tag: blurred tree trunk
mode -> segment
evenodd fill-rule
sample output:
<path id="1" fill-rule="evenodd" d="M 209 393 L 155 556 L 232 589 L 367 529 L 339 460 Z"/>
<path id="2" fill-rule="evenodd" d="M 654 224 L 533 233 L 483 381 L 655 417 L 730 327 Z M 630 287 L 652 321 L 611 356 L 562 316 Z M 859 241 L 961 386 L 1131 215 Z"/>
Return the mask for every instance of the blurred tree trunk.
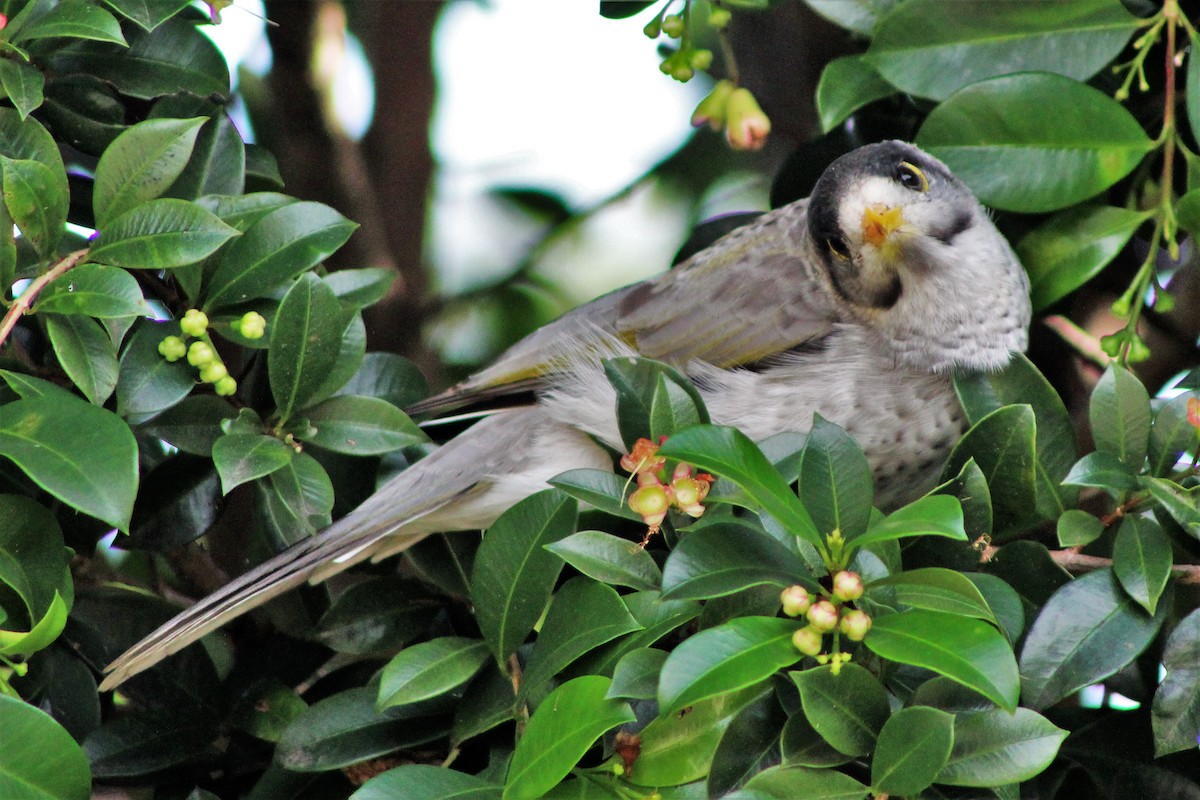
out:
<path id="1" fill-rule="evenodd" d="M 427 282 L 422 256 L 427 193 L 432 172 L 427 130 L 433 103 L 432 32 L 442 4 L 438 2 L 358 2 L 345 7 L 338 1 L 267 0 L 267 15 L 279 25 L 268 29 L 274 60 L 269 79 L 271 104 L 260 139 L 276 155 L 288 193 L 333 206 L 363 226 L 331 262 L 331 268 L 381 266 L 397 270 L 397 279 L 389 296 L 366 313 L 369 348 L 397 352 L 415 360 L 429 373 L 435 366 L 420 337 Z M 349 139 L 326 114 L 328 86 L 319 86 L 313 66 L 315 48 L 340 48 L 348 15 L 351 28 L 359 35 L 375 76 L 375 122 L 362 143 Z"/>

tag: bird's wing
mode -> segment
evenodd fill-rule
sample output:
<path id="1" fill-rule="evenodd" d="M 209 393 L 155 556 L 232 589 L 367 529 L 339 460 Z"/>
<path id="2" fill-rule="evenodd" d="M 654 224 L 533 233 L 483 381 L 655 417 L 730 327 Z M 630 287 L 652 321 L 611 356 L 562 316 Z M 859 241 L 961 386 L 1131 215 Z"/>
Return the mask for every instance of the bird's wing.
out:
<path id="1" fill-rule="evenodd" d="M 630 348 L 645 356 L 681 366 L 697 359 L 722 368 L 753 363 L 799 346 L 827 333 L 836 317 L 822 288 L 813 277 L 814 267 L 792 231 L 803 228 L 804 201 L 771 213 L 733 232 L 669 272 L 652 279 L 620 289 L 572 311 L 516 343 L 492 365 L 453 388 L 409 409 L 411 413 L 432 413 L 494 397 L 535 389 L 566 360 L 592 354 L 599 359 Z"/>

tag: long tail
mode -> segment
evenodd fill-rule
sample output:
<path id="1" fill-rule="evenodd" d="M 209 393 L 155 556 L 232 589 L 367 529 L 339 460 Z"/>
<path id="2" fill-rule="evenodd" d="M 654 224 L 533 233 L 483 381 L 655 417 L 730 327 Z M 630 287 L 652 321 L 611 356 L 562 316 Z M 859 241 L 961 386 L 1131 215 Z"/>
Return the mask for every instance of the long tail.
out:
<path id="1" fill-rule="evenodd" d="M 580 466 L 576 450 L 574 463 L 554 463 L 530 457 L 539 450 L 532 442 L 558 424 L 550 422 L 537 407 L 506 410 L 483 420 L 386 484 L 353 512 L 320 533 L 285 550 L 172 618 L 116 659 L 108 668 L 100 690 L 109 690 L 240 615 L 305 582 L 319 582 L 368 558 L 381 558 L 401 552 L 435 531 L 485 528 L 510 504 L 543 486 L 545 479 L 571 466 Z M 572 435 L 604 456 L 578 431 L 557 429 L 556 435 Z"/>

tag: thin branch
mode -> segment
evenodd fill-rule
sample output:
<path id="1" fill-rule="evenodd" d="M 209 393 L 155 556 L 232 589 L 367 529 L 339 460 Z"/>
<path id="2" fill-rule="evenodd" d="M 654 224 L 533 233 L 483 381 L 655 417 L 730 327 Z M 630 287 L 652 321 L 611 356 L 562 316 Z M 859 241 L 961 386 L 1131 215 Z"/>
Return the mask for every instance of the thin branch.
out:
<path id="1" fill-rule="evenodd" d="M 72 252 L 57 263 L 46 272 L 33 280 L 19 296 L 15 298 L 12 305 L 0 323 L 0 346 L 1 348 L 21 317 L 28 312 L 39 293 L 43 290 L 45 286 L 77 265 L 88 253 L 88 249 L 83 249 Z"/>
<path id="2" fill-rule="evenodd" d="M 1113 566 L 1113 559 L 1088 555 L 1080 553 L 1077 548 L 1050 551 L 1050 557 L 1054 562 L 1073 575 L 1079 575 Z M 1200 565 L 1192 564 L 1178 564 L 1172 566 L 1170 573 L 1180 585 L 1200 585 Z M 999 548 L 989 546 L 983 549 L 981 556 L 981 563 L 989 562 Z"/>

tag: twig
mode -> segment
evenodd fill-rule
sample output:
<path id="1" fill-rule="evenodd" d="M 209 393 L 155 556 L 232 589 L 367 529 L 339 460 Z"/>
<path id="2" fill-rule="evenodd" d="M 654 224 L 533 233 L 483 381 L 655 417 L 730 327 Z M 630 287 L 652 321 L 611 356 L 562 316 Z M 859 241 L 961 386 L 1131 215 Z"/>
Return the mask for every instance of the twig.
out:
<path id="1" fill-rule="evenodd" d="M 88 253 L 88 248 L 72 252 L 53 266 L 46 272 L 33 280 L 19 296 L 15 298 L 12 305 L 0 323 L 0 346 L 1 348 L 21 317 L 28 312 L 38 294 L 43 290 L 45 286 L 77 265 Z"/>
<path id="2" fill-rule="evenodd" d="M 1088 555 L 1080 553 L 1076 547 L 1048 552 L 1054 562 L 1073 575 L 1079 575 L 1113 566 L 1113 559 Z M 1190 564 L 1178 564 L 1172 566 L 1170 573 L 1180 585 L 1200 585 L 1200 565 Z M 981 556 L 981 563 L 989 562 L 999 548 L 990 546 L 985 548 Z"/>

